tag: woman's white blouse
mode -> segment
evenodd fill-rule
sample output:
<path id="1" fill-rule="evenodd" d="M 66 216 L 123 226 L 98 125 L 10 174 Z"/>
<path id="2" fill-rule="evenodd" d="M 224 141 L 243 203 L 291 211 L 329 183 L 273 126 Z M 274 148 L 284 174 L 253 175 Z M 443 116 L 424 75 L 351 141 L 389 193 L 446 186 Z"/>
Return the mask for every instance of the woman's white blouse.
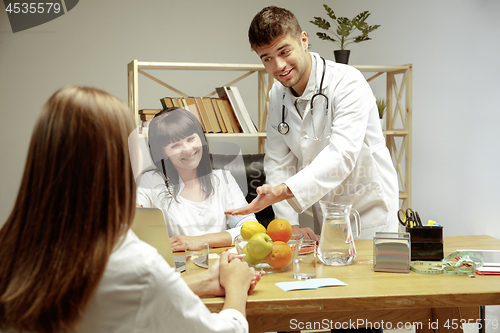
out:
<path id="1" fill-rule="evenodd" d="M 248 323 L 241 313 L 233 309 L 227 309 L 217 313 L 211 313 L 199 298 L 189 288 L 180 276 L 158 253 L 154 248 L 138 239 L 130 229 L 123 242 L 117 246 L 110 257 L 104 274 L 90 302 L 78 327 L 77 331 L 83 333 L 154 332 L 248 332 Z"/>
<path id="2" fill-rule="evenodd" d="M 176 201 L 168 192 L 163 179 L 159 173 L 154 171 L 146 172 L 141 178 L 137 193 L 136 202 L 144 207 L 153 207 L 160 208 L 163 212 L 168 232 L 170 237 L 177 235 L 195 236 L 226 231 L 230 233 L 232 239 L 239 235 L 242 224 L 248 221 L 256 221 L 254 214 L 235 216 L 225 215 L 224 211 L 235 208 L 239 208 L 248 205 L 240 188 L 229 171 L 217 169 L 213 171 L 213 183 L 214 193 L 202 202 L 194 202 L 178 196 Z M 181 180 L 181 192 L 184 185 Z"/>

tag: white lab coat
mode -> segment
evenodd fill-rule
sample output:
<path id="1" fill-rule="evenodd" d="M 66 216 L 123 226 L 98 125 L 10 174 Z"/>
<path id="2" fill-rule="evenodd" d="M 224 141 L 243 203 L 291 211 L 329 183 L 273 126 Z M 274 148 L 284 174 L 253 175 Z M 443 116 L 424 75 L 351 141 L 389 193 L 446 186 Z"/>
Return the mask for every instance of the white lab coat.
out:
<path id="1" fill-rule="evenodd" d="M 302 120 L 291 99 L 291 90 L 287 88 L 283 97 L 284 86 L 276 81 L 270 92 L 270 107 L 267 122 L 266 154 L 264 164 L 268 183 L 274 186 L 284 182 L 294 194 L 294 198 L 272 205 L 277 217 L 286 219 L 294 225 L 298 224 L 298 213 L 302 212 L 320 200 L 327 200 L 350 203 L 361 215 L 362 238 L 372 238 L 376 226 L 378 231 L 398 231 L 397 212 L 399 205 L 397 176 L 381 128 L 374 96 L 370 87 L 361 73 L 353 67 L 332 62 L 327 59 L 323 88 L 324 93 L 329 99 L 329 110 L 325 116 L 326 99 L 318 96 L 314 102 L 314 112 L 307 106 Z M 323 69 L 323 62 L 318 54 L 311 52 L 311 56 L 316 58 L 316 91 L 318 93 Z M 278 125 L 282 120 L 282 104 L 286 105 L 285 120 L 290 127 L 289 134 L 281 135 L 277 130 Z M 322 226 L 315 226 L 317 232 Z M 320 208 L 315 205 L 316 213 Z"/>

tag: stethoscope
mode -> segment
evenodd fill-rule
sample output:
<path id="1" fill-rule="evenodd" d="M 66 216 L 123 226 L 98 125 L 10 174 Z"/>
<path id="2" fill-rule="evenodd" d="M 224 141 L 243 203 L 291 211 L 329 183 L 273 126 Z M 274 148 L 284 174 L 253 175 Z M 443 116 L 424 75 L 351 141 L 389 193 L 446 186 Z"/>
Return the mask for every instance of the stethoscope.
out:
<path id="1" fill-rule="evenodd" d="M 325 114 L 325 118 L 328 113 L 329 101 L 328 97 L 323 93 L 323 83 L 325 74 L 326 64 L 325 58 L 321 57 L 323 62 L 323 66 L 322 77 L 320 83 L 319 92 L 313 95 L 310 102 L 311 114 L 311 118 L 313 115 L 313 111 L 314 101 L 316 97 L 321 96 L 325 99 L 326 103 Z M 281 135 L 285 135 L 289 133 L 289 125 L 285 121 L 285 113 L 286 109 L 284 101 L 286 89 L 283 93 L 282 116 L 282 120 L 278 127 L 278 131 Z M 314 121 L 312 121 L 313 132 L 316 140 L 320 140 L 316 135 L 316 133 L 314 125 Z M 323 128 L 321 133 L 323 133 L 325 128 L 326 122 L 323 122 Z"/>

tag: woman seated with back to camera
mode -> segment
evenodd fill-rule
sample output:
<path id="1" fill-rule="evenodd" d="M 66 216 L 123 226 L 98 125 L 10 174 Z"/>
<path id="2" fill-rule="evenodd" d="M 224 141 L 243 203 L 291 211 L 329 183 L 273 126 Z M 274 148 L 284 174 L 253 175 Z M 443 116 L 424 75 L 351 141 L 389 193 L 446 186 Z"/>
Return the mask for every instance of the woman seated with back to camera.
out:
<path id="1" fill-rule="evenodd" d="M 0 231 L 0 332 L 41 332 L 45 333 L 70 332 L 248 332 L 248 325 L 245 316 L 247 294 L 253 287 L 260 276 L 244 262 L 227 252 L 221 254 L 221 258 L 204 273 L 187 276 L 183 279 L 151 246 L 139 240 L 130 229 L 135 211 L 136 186 L 129 155 L 128 138 L 134 127 L 130 112 L 123 102 L 105 92 L 90 88 L 67 87 L 57 91 L 45 104 L 34 129 L 19 192 L 12 212 Z M 211 313 L 196 295 L 226 295 L 224 309 L 219 313 Z"/>
<path id="2" fill-rule="evenodd" d="M 231 246 L 235 237 L 239 235 L 242 224 L 248 221 L 257 221 L 254 214 L 236 216 L 224 215 L 225 210 L 247 206 L 247 202 L 234 178 L 228 170 L 212 170 L 207 142 L 201 124 L 193 114 L 183 108 L 169 108 L 158 113 L 149 124 L 148 137 L 151 157 L 156 167 L 155 170 L 145 172 L 141 177 L 136 200 L 138 205 L 144 207 L 154 207 L 162 209 L 170 238 L 170 243 L 173 251 L 184 251 L 185 241 L 192 240 L 208 241 L 211 247 Z"/>

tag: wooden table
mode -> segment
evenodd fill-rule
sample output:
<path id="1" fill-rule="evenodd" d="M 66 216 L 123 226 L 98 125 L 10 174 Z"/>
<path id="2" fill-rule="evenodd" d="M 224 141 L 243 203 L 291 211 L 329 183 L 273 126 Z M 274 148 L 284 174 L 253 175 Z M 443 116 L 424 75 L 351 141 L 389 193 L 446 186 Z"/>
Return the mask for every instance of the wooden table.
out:
<path id="1" fill-rule="evenodd" d="M 479 318 L 479 307 L 485 305 L 500 305 L 500 276 L 478 276 L 471 278 L 466 276 L 426 275 L 414 273 L 386 273 L 373 271 L 373 240 L 356 240 L 357 256 L 352 265 L 339 267 L 317 264 L 317 278 L 334 277 L 348 284 L 344 287 L 330 287 L 313 290 L 292 291 L 284 292 L 274 283 L 284 281 L 293 281 L 291 268 L 285 272 L 264 275 L 248 299 L 247 314 L 251 332 L 288 331 L 297 331 L 309 329 L 350 328 L 372 326 L 380 326 L 385 329 L 408 328 L 412 325 L 420 332 L 429 332 L 433 329 L 440 332 L 459 327 L 465 322 L 477 322 Z M 444 246 L 445 256 L 459 249 L 487 249 L 500 250 L 500 240 L 489 236 L 459 236 L 445 238 Z M 224 297 L 202 299 L 212 312 L 218 312 L 222 309 Z"/>

